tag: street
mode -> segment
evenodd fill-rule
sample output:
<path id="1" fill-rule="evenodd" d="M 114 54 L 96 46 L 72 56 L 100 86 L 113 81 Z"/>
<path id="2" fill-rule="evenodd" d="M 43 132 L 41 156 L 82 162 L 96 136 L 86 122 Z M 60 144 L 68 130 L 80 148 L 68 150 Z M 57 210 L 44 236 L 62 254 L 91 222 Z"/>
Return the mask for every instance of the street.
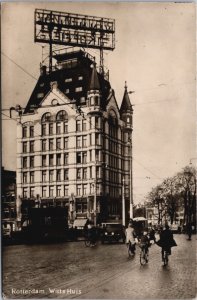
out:
<path id="1" fill-rule="evenodd" d="M 152 245 L 150 249 L 149 263 L 144 266 L 140 266 L 138 246 L 135 257 L 131 259 L 128 258 L 127 249 L 125 244 L 99 244 L 95 247 L 90 248 L 85 246 L 83 241 L 44 245 L 17 245 L 4 247 L 2 252 L 3 265 L 2 263 L 3 275 L 3 292 L 6 298 L 19 299 L 35 298 L 39 299 L 43 298 L 62 299 L 66 298 L 97 299 L 188 299 L 195 298 L 196 294 L 195 288 L 196 268 L 196 236 L 192 236 L 192 241 L 187 241 L 187 236 L 176 234 L 174 237 L 177 243 L 177 247 L 172 248 L 172 254 L 169 258 L 169 266 L 163 267 L 161 259 L 160 248 L 156 245 Z"/>

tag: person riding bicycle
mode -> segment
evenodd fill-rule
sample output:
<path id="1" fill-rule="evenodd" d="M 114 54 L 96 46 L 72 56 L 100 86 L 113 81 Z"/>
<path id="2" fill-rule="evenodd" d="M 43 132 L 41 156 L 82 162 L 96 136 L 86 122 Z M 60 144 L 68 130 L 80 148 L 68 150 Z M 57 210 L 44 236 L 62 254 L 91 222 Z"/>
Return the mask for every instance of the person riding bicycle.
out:
<path id="1" fill-rule="evenodd" d="M 128 225 L 128 229 L 127 227 L 125 231 L 126 239 L 126 243 L 129 248 L 130 245 L 131 249 L 131 251 L 134 255 L 135 254 L 136 246 L 135 248 L 136 244 L 135 237 L 136 237 L 134 229 L 132 224 L 130 222 Z"/>
<path id="2" fill-rule="evenodd" d="M 143 232 L 143 234 L 140 239 L 140 247 L 145 249 L 145 253 L 149 252 L 148 251 L 149 246 L 150 248 L 150 240 L 148 236 L 148 230 L 145 229 Z"/>
<path id="3" fill-rule="evenodd" d="M 171 247 L 176 246 L 178 246 L 177 245 L 173 237 L 173 234 L 171 230 L 170 229 L 168 224 L 166 224 L 165 227 L 165 229 L 161 231 L 160 238 L 161 239 L 157 242 L 156 242 L 158 246 L 162 248 L 162 252 L 161 250 L 162 256 L 162 262 L 164 258 L 164 251 L 167 251 L 168 255 L 171 255 Z"/>
<path id="4" fill-rule="evenodd" d="M 89 223 L 87 226 L 87 239 L 92 243 L 90 244 L 95 245 L 96 243 L 97 237 L 97 233 L 96 228 L 93 224 Z"/>

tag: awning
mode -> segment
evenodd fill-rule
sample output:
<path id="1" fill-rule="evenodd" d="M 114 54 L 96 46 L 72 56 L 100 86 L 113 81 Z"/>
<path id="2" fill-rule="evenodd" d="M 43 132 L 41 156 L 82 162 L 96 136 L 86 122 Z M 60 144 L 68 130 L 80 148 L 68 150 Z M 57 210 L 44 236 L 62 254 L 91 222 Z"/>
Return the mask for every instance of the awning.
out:
<path id="1" fill-rule="evenodd" d="M 73 227 L 82 228 L 84 227 L 87 221 L 87 219 L 75 219 L 73 225 Z"/>

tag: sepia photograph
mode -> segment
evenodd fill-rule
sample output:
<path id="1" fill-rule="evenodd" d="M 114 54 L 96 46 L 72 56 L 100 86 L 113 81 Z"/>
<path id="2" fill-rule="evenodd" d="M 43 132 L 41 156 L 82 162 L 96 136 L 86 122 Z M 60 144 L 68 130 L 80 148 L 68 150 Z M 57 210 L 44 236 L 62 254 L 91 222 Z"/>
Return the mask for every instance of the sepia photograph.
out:
<path id="1" fill-rule="evenodd" d="M 196 4 L 179 2 L 36 2 L 1 2 L 1 141 L 2 147 L 1 180 L 1 295 L 3 299 L 173 299 L 196 299 L 196 177 L 197 165 L 196 142 Z"/>

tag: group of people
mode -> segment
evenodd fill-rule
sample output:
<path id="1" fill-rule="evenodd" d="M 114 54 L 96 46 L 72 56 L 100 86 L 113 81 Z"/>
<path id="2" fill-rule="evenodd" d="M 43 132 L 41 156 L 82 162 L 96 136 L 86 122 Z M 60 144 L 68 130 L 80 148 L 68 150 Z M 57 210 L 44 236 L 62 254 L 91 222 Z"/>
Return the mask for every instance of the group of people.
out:
<path id="1" fill-rule="evenodd" d="M 160 231 L 160 240 L 156 241 L 154 228 L 153 230 L 153 227 L 148 234 L 148 229 L 144 228 L 143 232 L 141 236 L 137 236 L 134 228 L 132 223 L 128 223 L 128 229 L 127 227 L 125 232 L 126 236 L 126 243 L 134 255 L 135 253 L 136 247 L 136 243 L 140 243 L 140 247 L 144 247 L 146 253 L 151 245 L 151 241 L 152 241 L 162 248 L 162 261 L 164 256 L 164 251 L 167 251 L 170 256 L 171 252 L 171 248 L 177 245 L 173 237 L 173 233 L 170 229 L 168 224 L 166 224 L 164 229 Z"/>

